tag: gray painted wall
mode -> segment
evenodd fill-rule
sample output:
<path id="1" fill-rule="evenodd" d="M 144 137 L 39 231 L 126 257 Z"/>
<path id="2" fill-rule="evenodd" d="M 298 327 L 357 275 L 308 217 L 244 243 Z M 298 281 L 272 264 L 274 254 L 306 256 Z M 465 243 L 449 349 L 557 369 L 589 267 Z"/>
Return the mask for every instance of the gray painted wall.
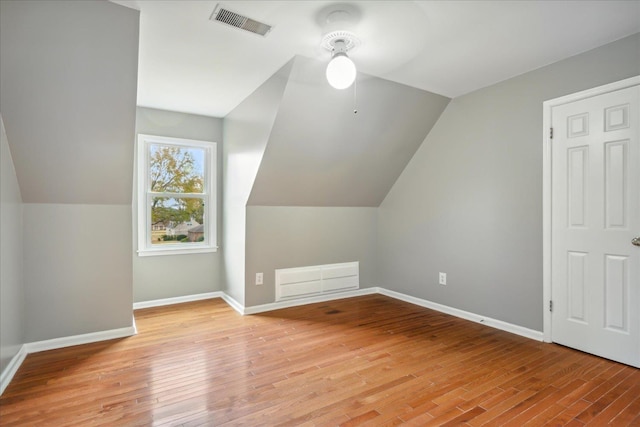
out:
<path id="1" fill-rule="evenodd" d="M 24 343 L 25 329 L 23 262 L 22 256 L 23 250 L 22 199 L 3 123 L 2 117 L 0 116 L 0 251 L 0 375 L 4 372 L 10 361 L 18 352 Z"/>
<path id="2" fill-rule="evenodd" d="M 455 99 L 450 104 L 380 206 L 378 224 L 379 285 L 396 291 L 540 331 L 542 324 L 542 107 L 543 101 L 640 74 L 640 33 L 616 42 Z M 438 285 L 438 272 L 447 272 L 448 286 Z"/>
<path id="3" fill-rule="evenodd" d="M 24 203 L 131 204 L 132 155 L 131 142 L 135 120 L 138 46 L 139 12 L 107 1 L 1 1 L 0 6 L 0 108 L 4 119 Z"/>
<path id="4" fill-rule="evenodd" d="M 292 71 L 249 200 L 249 205 L 290 206 L 360 206 L 377 207 L 381 202 L 446 106 L 450 98 L 360 73 L 357 83 L 357 114 L 353 114 L 354 104 L 354 89 L 336 90 L 327 83 L 325 75 L 327 63 L 298 56 L 294 60 Z"/>
<path id="5" fill-rule="evenodd" d="M 247 285 L 245 305 L 251 306 L 275 302 L 275 269 L 327 264 L 356 261 L 360 261 L 360 288 L 377 286 L 376 244 L 377 228 L 377 208 L 357 207 L 289 207 L 251 206 L 247 209 L 247 236 L 246 269 Z M 255 274 L 259 272 L 264 272 L 264 285 L 255 286 Z"/>
<path id="6" fill-rule="evenodd" d="M 293 62 L 289 62 L 225 117 L 223 135 L 223 238 L 222 242 L 224 255 L 226 293 L 241 304 L 245 305 L 245 246 L 246 206 L 279 107 L 291 68 Z"/>
<path id="7" fill-rule="evenodd" d="M 197 254 L 152 256 L 141 257 L 133 253 L 133 282 L 134 302 L 146 301 L 205 293 L 223 290 L 223 270 L 222 253 L 220 249 L 218 252 Z M 217 217 L 218 243 L 220 242 L 222 233 L 222 119 L 154 109 L 138 107 L 136 117 L 136 133 L 217 142 Z M 137 221 L 133 220 L 134 253 L 137 247 Z M 136 183 L 134 179 L 134 197 L 133 206 L 137 207 Z"/>
<path id="8" fill-rule="evenodd" d="M 131 206 L 124 205 L 24 204 L 24 277 L 26 288 L 27 328 L 26 341 L 30 342 L 132 326 L 132 287 Z"/>
<path id="9" fill-rule="evenodd" d="M 358 114 L 353 113 L 353 90 L 338 91 L 329 86 L 324 75 L 326 63 L 296 56 L 248 202 L 246 222 L 245 307 L 275 302 L 275 269 L 355 261 L 360 261 L 360 283 L 363 288 L 377 285 L 376 265 L 377 207 L 449 102 L 448 98 L 381 79 L 360 74 L 358 84 Z M 256 272 L 264 272 L 264 285 L 255 286 Z"/>
<path id="10" fill-rule="evenodd" d="M 138 47 L 139 12 L 107 1 L 38 1 L 0 2 L 0 105 L 23 199 L 23 250 L 26 331 L 24 338 L 26 342 L 69 336 L 131 326 L 132 322 L 132 215 L 131 206 Z"/>

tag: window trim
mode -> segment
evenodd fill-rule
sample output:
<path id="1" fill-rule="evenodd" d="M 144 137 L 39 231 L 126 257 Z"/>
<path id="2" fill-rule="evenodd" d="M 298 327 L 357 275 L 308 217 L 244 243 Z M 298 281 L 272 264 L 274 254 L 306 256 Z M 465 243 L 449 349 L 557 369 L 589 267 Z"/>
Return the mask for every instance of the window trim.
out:
<path id="1" fill-rule="evenodd" d="M 137 168 L 136 172 L 137 186 L 137 224 L 138 256 L 174 255 L 216 252 L 218 248 L 217 243 L 217 185 L 216 181 L 217 171 L 217 146 L 215 142 L 141 134 L 137 135 Z M 148 201 L 153 195 L 149 189 L 150 144 L 171 145 L 204 149 L 205 155 L 205 177 L 204 193 L 200 194 L 186 193 L 163 193 L 167 195 L 174 195 L 178 197 L 202 198 L 206 200 L 204 217 L 205 237 L 205 243 L 179 243 L 168 245 L 159 245 L 153 246 L 151 242 L 151 214 Z"/>

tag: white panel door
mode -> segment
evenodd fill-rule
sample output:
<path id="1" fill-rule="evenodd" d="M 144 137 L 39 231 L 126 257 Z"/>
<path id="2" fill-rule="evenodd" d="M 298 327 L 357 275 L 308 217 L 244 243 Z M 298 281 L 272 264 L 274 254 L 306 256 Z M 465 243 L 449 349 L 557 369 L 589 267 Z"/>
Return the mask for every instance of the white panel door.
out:
<path id="1" fill-rule="evenodd" d="M 640 247 L 631 242 L 640 235 L 640 149 L 639 134 L 640 108 L 640 85 L 553 107 L 551 112 L 553 132 L 552 146 L 551 257 L 552 341 L 640 368 Z"/>

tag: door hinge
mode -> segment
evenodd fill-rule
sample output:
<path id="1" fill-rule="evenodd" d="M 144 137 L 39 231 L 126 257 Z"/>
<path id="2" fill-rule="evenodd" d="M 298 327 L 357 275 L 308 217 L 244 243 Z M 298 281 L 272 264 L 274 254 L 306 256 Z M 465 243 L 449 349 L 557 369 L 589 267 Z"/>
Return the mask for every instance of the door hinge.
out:
<path id="1" fill-rule="evenodd" d="M 550 139 L 553 139 L 553 129 L 551 126 L 549 135 Z"/>
<path id="2" fill-rule="evenodd" d="M 549 311 L 552 312 L 553 312 L 553 302 L 551 299 L 549 302 Z"/>

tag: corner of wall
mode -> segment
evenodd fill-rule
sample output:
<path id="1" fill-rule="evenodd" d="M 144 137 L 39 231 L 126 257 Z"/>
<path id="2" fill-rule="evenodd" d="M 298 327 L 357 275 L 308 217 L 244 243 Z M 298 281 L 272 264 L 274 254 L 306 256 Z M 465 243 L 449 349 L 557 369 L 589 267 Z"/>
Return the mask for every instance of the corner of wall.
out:
<path id="1" fill-rule="evenodd" d="M 245 302 L 245 286 L 246 206 L 281 102 L 294 60 L 290 61 L 225 117 L 223 129 L 223 218 L 222 245 L 224 249 L 224 264 L 226 293 L 243 306 Z"/>
<path id="2" fill-rule="evenodd" d="M 0 161 L 0 232 L 2 236 L 0 254 L 0 376 L 3 390 L 22 360 L 21 351 L 25 341 L 25 298 L 23 268 L 23 203 L 10 149 L 2 115 L 0 113 Z"/>

